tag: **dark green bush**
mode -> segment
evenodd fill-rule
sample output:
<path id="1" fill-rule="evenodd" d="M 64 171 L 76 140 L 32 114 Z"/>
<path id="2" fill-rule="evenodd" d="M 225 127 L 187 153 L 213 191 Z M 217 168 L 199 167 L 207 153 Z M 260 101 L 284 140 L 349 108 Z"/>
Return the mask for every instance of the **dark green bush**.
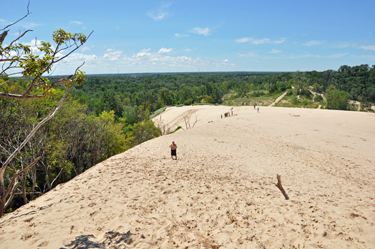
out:
<path id="1" fill-rule="evenodd" d="M 323 101 L 323 97 L 320 95 L 315 95 L 314 100 L 314 102 L 319 102 Z"/>

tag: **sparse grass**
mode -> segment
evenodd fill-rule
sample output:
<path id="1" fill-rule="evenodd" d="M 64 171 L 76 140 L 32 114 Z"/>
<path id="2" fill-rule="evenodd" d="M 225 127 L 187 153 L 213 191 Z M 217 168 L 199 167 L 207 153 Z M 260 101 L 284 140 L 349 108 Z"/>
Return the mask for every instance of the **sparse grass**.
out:
<path id="1" fill-rule="evenodd" d="M 242 102 L 243 103 L 249 106 L 253 106 L 254 104 L 258 106 L 267 106 L 273 103 L 279 96 L 283 94 L 283 92 L 279 93 L 268 94 L 267 91 L 263 91 L 267 93 L 266 94 L 259 97 L 250 97 L 251 92 L 247 94 L 247 97 L 243 97 L 237 98 L 230 100 L 225 100 L 222 105 L 242 106 Z"/>
<path id="2" fill-rule="evenodd" d="M 150 119 L 154 118 L 155 117 L 164 111 L 169 107 L 171 106 L 165 106 L 161 108 L 160 108 L 154 112 L 154 113 L 150 115 Z"/>
<path id="3" fill-rule="evenodd" d="M 296 101 L 292 99 L 296 97 L 292 95 L 293 96 L 284 96 L 284 98 L 278 103 L 274 106 L 281 107 L 289 107 L 306 108 L 310 108 L 317 109 L 320 104 L 322 109 L 326 105 L 326 103 L 322 101 L 320 102 L 313 102 L 312 99 L 305 96 L 301 95 L 297 102 Z"/>

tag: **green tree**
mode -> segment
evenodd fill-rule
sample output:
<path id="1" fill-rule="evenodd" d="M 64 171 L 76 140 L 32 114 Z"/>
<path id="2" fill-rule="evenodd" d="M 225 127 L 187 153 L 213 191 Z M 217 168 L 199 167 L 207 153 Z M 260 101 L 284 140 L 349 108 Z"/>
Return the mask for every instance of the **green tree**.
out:
<path id="1" fill-rule="evenodd" d="M 164 104 L 165 105 L 171 105 L 172 103 L 172 101 L 169 89 L 165 88 L 163 88 L 159 90 L 159 94 L 160 98 Z"/>
<path id="2" fill-rule="evenodd" d="M 49 94 L 53 93 L 53 89 L 59 86 L 63 86 L 65 91 L 59 102 L 49 111 L 45 118 L 40 121 L 28 134 L 25 139 L 18 144 L 13 145 L 15 149 L 6 155 L 1 157 L 0 178 L 0 218 L 11 201 L 14 195 L 15 187 L 19 184 L 18 179 L 41 159 L 41 156 L 35 157 L 31 163 L 14 172 L 12 177 L 9 177 L 9 181 L 5 182 L 4 177 L 7 168 L 13 160 L 20 152 L 41 126 L 54 117 L 56 113 L 64 102 L 71 96 L 70 92 L 73 84 L 81 85 L 85 82 L 84 73 L 79 69 L 82 65 L 78 67 L 72 75 L 60 79 L 52 82 L 47 78 L 44 75 L 52 72 L 53 66 L 64 59 L 83 45 L 87 41 L 88 37 L 82 33 L 72 34 L 61 29 L 58 29 L 53 33 L 52 38 L 55 44 L 53 47 L 50 42 L 42 41 L 40 46 L 37 49 L 43 54 L 39 55 L 33 54 L 30 46 L 17 43 L 23 36 L 32 30 L 26 30 L 14 40 L 9 42 L 9 45 L 3 46 L 3 43 L 7 36 L 9 30 L 5 30 L 11 28 L 17 23 L 25 18 L 30 14 L 28 5 L 27 13 L 24 17 L 0 30 L 3 31 L 0 35 L 0 62 L 2 66 L 0 70 L 0 75 L 4 75 L 21 76 L 29 80 L 26 85 L 17 89 L 13 87 L 18 84 L 17 78 L 3 78 L 1 82 L 0 98 L 19 99 L 19 100 L 44 98 Z M 67 52 L 66 55 L 60 56 L 62 51 Z M 12 73 L 17 71 L 20 73 Z"/>
<path id="3" fill-rule="evenodd" d="M 132 146 L 134 146 L 161 135 L 161 131 L 159 128 L 155 127 L 154 123 L 150 120 L 145 120 L 134 125 L 133 128 L 133 133 L 131 134 Z"/>
<path id="4" fill-rule="evenodd" d="M 350 99 L 350 94 L 344 91 L 337 90 L 333 85 L 329 85 L 331 86 L 326 90 L 325 96 L 327 101 L 327 109 L 346 110 L 348 110 L 349 104 L 348 106 L 349 97 Z"/>
<path id="5" fill-rule="evenodd" d="M 212 97 L 208 95 L 204 95 L 204 96 L 201 101 L 201 103 L 213 103 L 211 104 L 215 103 L 215 101 Z"/>
<path id="6" fill-rule="evenodd" d="M 313 87 L 313 91 L 318 93 L 322 93 L 323 91 L 323 86 L 322 86 L 317 83 L 315 83 L 311 86 Z"/>

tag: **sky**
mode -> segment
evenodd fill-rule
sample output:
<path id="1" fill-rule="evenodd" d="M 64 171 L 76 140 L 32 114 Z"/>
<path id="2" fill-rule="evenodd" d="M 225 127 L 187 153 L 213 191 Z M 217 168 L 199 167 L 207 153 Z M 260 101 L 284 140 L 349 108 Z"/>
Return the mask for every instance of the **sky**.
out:
<path id="1" fill-rule="evenodd" d="M 342 65 L 354 66 L 364 64 L 375 65 L 375 0 L 323 0 L 306 1 L 272 0 L 235 0 L 231 1 L 217 0 L 173 0 L 169 1 L 131 0 L 108 0 L 104 1 L 82 0 L 30 0 L 30 16 L 11 27 L 4 44 L 16 38 L 20 31 L 29 29 L 33 30 L 19 40 L 20 43 L 36 46 L 34 40 L 52 42 L 52 34 L 56 29 L 61 28 L 72 33 L 83 33 L 87 35 L 94 31 L 85 45 L 55 66 L 53 75 L 71 74 L 84 61 L 82 70 L 89 74 L 120 74 L 154 72 L 205 72 L 228 71 L 310 71 L 336 70 Z M 27 0 L 2 1 L 0 12 L 0 29 L 24 16 L 27 11 Z"/>

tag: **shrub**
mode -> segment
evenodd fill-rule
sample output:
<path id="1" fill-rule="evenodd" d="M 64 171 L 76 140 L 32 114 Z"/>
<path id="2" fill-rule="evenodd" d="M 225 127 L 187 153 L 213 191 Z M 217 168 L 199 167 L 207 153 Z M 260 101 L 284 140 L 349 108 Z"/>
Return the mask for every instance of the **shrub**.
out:
<path id="1" fill-rule="evenodd" d="M 307 97 L 311 97 L 311 95 L 312 95 L 310 91 L 306 89 L 302 89 L 300 92 L 300 95 L 303 95 Z"/>
<path id="2" fill-rule="evenodd" d="M 294 106 L 295 105 L 299 104 L 299 99 L 298 101 L 297 96 L 294 95 L 293 97 L 292 95 L 291 102 Z"/>
<path id="3" fill-rule="evenodd" d="M 164 111 L 169 107 L 171 106 L 165 106 L 161 108 L 160 108 L 157 110 L 151 115 L 150 114 L 150 119 L 151 119 L 158 115 Z"/>
<path id="4" fill-rule="evenodd" d="M 303 106 L 307 106 L 309 103 L 309 101 L 307 100 L 303 100 L 302 103 Z"/>
<path id="5" fill-rule="evenodd" d="M 286 96 L 290 96 L 293 95 L 293 90 L 291 89 L 289 89 L 286 94 Z"/>
<path id="6" fill-rule="evenodd" d="M 175 133 L 177 131 L 183 127 L 179 126 L 173 131 L 168 133 L 169 134 Z"/>
<path id="7" fill-rule="evenodd" d="M 314 100 L 314 102 L 319 102 L 323 101 L 323 97 L 320 95 L 315 95 Z"/>
<path id="8" fill-rule="evenodd" d="M 349 97 L 350 99 L 350 94 L 344 91 L 342 91 L 334 89 L 329 89 L 326 93 L 327 105 L 327 109 L 347 110 L 349 106 L 348 103 Z"/>
<path id="9" fill-rule="evenodd" d="M 251 92 L 249 96 L 252 97 L 259 97 L 264 95 L 266 94 L 262 91 L 256 91 L 252 93 Z"/>

